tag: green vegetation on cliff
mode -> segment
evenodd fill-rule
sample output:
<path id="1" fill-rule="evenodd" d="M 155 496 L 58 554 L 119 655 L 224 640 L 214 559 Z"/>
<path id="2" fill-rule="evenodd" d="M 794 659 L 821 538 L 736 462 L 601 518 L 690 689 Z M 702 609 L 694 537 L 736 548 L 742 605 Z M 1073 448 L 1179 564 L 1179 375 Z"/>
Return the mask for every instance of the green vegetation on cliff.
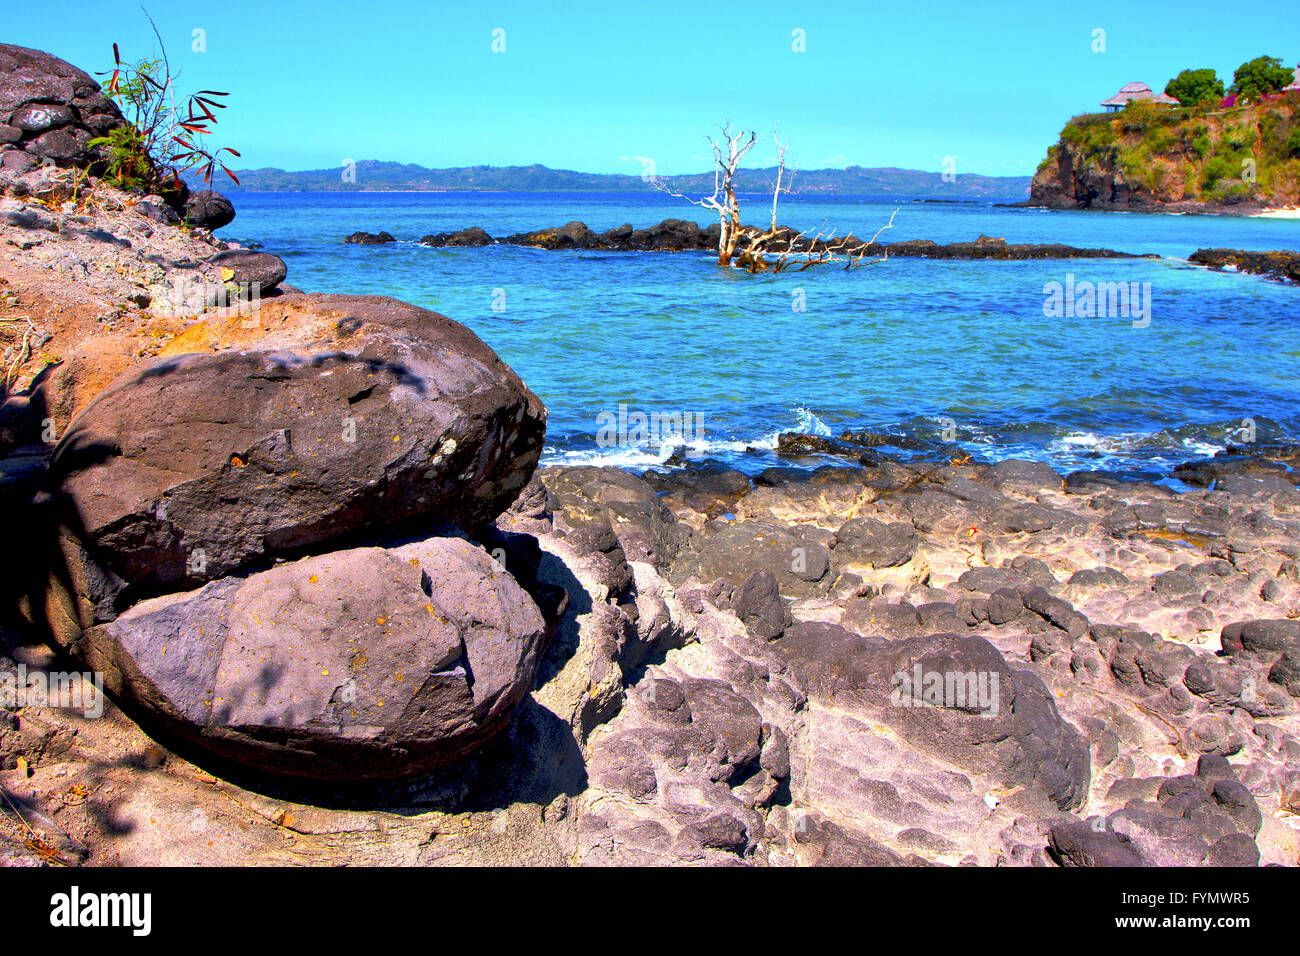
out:
<path id="1" fill-rule="evenodd" d="M 1185 106 L 1213 105 L 1221 101 L 1225 95 L 1224 85 L 1212 68 L 1203 69 L 1185 69 L 1168 82 L 1164 90 L 1165 94 L 1176 99 Z"/>
<path id="2" fill-rule="evenodd" d="M 1273 92 L 1282 90 L 1292 79 L 1292 71 L 1284 67 L 1278 57 L 1260 56 L 1241 65 L 1234 73 L 1234 81 L 1230 89 L 1232 93 L 1240 97 L 1253 100 Z"/>
<path id="3" fill-rule="evenodd" d="M 1245 202 L 1261 205 L 1288 205 L 1300 202 L 1300 93 L 1289 93 L 1225 110 L 1208 105 L 1174 107 L 1136 100 L 1117 113 L 1079 115 L 1070 120 L 1040 166 L 1031 189 L 1031 202 L 1067 207 L 1132 208 L 1177 204 L 1233 205 Z"/>

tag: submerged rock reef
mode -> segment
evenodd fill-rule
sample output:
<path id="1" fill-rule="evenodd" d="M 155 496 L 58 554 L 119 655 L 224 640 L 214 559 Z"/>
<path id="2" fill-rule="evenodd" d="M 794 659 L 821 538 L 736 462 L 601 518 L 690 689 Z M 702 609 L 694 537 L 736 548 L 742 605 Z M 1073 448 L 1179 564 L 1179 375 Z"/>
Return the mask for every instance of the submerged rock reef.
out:
<path id="1" fill-rule="evenodd" d="M 704 228 L 691 221 L 670 218 L 656 225 L 638 229 L 627 223 L 598 234 L 577 220 L 560 227 L 494 238 L 478 226 L 454 232 L 426 235 L 418 241 L 429 247 L 484 246 L 497 243 L 555 250 L 644 251 L 717 251 L 720 228 L 716 223 Z M 1081 258 L 1141 258 L 1130 254 L 1102 248 L 1079 248 L 1057 243 L 1039 244 L 1009 244 L 1002 238 L 982 236 L 973 241 L 941 244 L 930 240 L 911 240 L 889 243 L 865 241 L 851 235 L 832 239 L 804 235 L 789 227 L 781 227 L 775 235 L 769 251 L 823 252 L 830 249 L 847 256 L 875 257 L 888 255 L 917 258 L 1015 260 Z M 349 243 L 378 244 L 394 240 L 388 232 L 375 234 L 355 233 L 343 240 Z M 742 254 L 749 246 L 749 236 L 763 232 L 748 226 L 739 239 L 737 250 Z"/>
<path id="2" fill-rule="evenodd" d="M 150 217 L 157 204 L 94 180 L 74 197 L 40 199 L 23 173 L 0 175 L 0 317 L 22 315 L 0 409 L 0 492 L 11 535 L 0 576 L 0 788 L 23 822 L 0 816 L 0 864 L 29 865 L 1235 865 L 1300 862 L 1300 500 L 1290 448 L 1260 449 L 1189 464 L 1179 472 L 1192 491 L 1019 461 L 984 464 L 927 445 L 908 458 L 885 454 L 880 436 L 786 437 L 777 449 L 791 464 L 751 477 L 713 462 L 635 475 L 615 468 L 540 466 L 547 412 L 514 371 L 468 329 L 438 314 L 386 297 L 304 293 L 286 285 L 281 259 L 255 259 L 192 224 Z M 273 295 L 224 305 L 214 296 L 238 265 L 277 280 Z M 196 295 L 161 306 L 153 291 L 180 275 Z"/>

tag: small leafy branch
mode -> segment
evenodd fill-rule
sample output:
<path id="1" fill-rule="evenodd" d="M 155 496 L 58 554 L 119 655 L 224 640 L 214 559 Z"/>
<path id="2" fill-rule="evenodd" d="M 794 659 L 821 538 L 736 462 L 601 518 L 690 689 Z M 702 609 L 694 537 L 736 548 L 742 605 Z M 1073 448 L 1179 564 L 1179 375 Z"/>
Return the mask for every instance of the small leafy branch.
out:
<path id="1" fill-rule="evenodd" d="M 220 158 L 223 152 L 239 157 L 239 151 L 225 146 L 212 152 L 202 139 L 210 134 L 218 119 L 214 111 L 227 108 L 219 99 L 229 94 L 212 90 L 201 90 L 179 101 L 175 83 L 179 75 L 172 72 L 163 43 L 153 19 L 149 18 L 161 53 L 155 58 L 145 57 L 133 64 L 123 64 L 117 43 L 113 43 L 114 69 L 96 74 L 109 77 L 104 90 L 121 108 L 130 125 L 114 128 L 108 135 L 91 140 L 91 144 L 108 147 L 107 176 L 125 188 L 152 191 L 180 189 L 182 173 L 197 169 L 209 187 L 218 168 L 237 184 L 239 180 Z"/>

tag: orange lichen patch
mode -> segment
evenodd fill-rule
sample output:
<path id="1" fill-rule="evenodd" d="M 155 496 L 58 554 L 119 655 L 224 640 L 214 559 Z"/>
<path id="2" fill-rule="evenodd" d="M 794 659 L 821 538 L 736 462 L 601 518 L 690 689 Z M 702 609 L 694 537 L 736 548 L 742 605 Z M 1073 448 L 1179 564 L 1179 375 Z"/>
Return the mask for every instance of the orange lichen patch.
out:
<path id="1" fill-rule="evenodd" d="M 308 577 L 308 582 L 314 584 L 318 582 L 318 575 L 313 574 Z"/>
<path id="2" fill-rule="evenodd" d="M 234 467 L 245 467 L 249 461 L 244 457 L 238 454 L 232 454 L 230 458 L 230 464 Z"/>
<path id="3" fill-rule="evenodd" d="M 247 347 L 270 335 L 290 338 L 294 344 L 324 343 L 338 340 L 337 322 L 327 314 L 304 308 L 300 302 L 289 302 L 274 299 L 260 301 L 254 326 L 247 325 L 248 316 L 241 314 L 237 307 L 221 309 L 192 324 L 168 343 L 159 354 L 165 356 Z M 310 316 L 305 322 L 300 318 L 290 318 L 306 312 Z"/>
<path id="4" fill-rule="evenodd" d="M 1153 539 L 1172 541 L 1196 548 L 1208 548 L 1212 542 L 1209 537 L 1191 532 L 1176 532 L 1162 528 L 1140 529 L 1137 533 L 1142 536 Z"/>

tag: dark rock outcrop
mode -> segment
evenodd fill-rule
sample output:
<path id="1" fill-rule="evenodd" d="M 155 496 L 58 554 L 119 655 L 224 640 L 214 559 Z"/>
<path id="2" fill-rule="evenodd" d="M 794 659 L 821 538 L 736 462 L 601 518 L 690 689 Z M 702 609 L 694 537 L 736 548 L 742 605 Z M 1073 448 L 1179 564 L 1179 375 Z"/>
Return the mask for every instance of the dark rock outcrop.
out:
<path id="1" fill-rule="evenodd" d="M 378 233 L 370 233 L 362 231 L 358 231 L 351 234 L 342 241 L 347 244 L 376 245 L 391 243 L 396 241 L 394 237 L 386 231 L 381 231 Z"/>
<path id="2" fill-rule="evenodd" d="M 579 528 L 591 522 L 603 523 L 610 526 L 628 560 L 648 562 L 662 568 L 677 556 L 682 540 L 682 530 L 673 514 L 645 481 L 621 470 L 580 466 L 545 468 L 538 473 L 555 500 L 557 524 L 560 528 Z"/>
<path id="3" fill-rule="evenodd" d="M 490 245 L 495 241 L 487 232 L 477 226 L 448 233 L 443 233 L 427 235 L 420 240 L 421 244 L 434 247 L 449 246 L 458 246 L 473 247 Z"/>
<path id="4" fill-rule="evenodd" d="M 1300 282 L 1300 253 L 1285 251 L 1274 251 L 1260 252 L 1230 249 L 1213 248 L 1196 250 L 1189 258 L 1190 262 L 1217 270 L 1232 269 L 1242 272 L 1264 276 L 1281 281 Z"/>
<path id="5" fill-rule="evenodd" d="M 90 141 L 125 123 L 119 108 L 102 92 L 100 86 L 89 74 L 45 52 L 9 44 L 0 44 L 0 164 L 18 174 L 43 163 L 101 171 L 106 153 L 102 147 L 90 147 Z"/>
<path id="6" fill-rule="evenodd" d="M 578 220 L 559 227 L 515 234 L 494 239 L 477 226 L 457 232 L 428 235 L 420 241 L 427 246 L 479 246 L 495 242 L 554 250 L 644 251 L 680 252 L 685 251 L 717 251 L 719 228 L 716 224 L 705 228 L 688 220 L 669 219 L 648 228 L 638 229 L 626 224 L 598 234 Z M 834 244 L 840 254 L 869 257 L 894 256 L 940 259 L 986 259 L 1009 260 L 1083 258 L 1132 258 L 1130 254 L 1103 248 L 1081 248 L 1058 244 L 1009 244 L 1004 240 L 981 236 L 976 241 L 941 244 L 928 240 L 911 240 L 888 244 L 863 241 L 850 236 Z M 780 252 L 791 244 L 798 251 L 823 251 L 829 247 L 825 241 L 799 238 L 797 230 L 784 227 L 779 230 L 770 251 Z M 748 236 L 760 232 L 748 226 L 736 249 L 742 256 L 748 247 Z"/>
<path id="7" fill-rule="evenodd" d="M 1096 828 L 1083 821 L 1062 822 L 1051 829 L 1049 852 L 1058 865 L 1069 867 L 1133 867 L 1142 866 L 1144 862 L 1125 835 L 1108 830 L 1103 826 Z"/>
<path id="8" fill-rule="evenodd" d="M 224 195 L 210 190 L 204 190 L 190 193 L 184 202 L 181 212 L 182 218 L 191 225 L 210 230 L 215 230 L 230 223 L 236 215 L 233 205 Z"/>
<path id="9" fill-rule="evenodd" d="M 693 576 L 706 586 L 720 579 L 735 587 L 742 587 L 753 574 L 761 572 L 771 576 L 784 594 L 811 595 L 826 576 L 830 566 L 830 556 L 826 547 L 814 540 L 804 537 L 773 522 L 757 520 L 727 522 L 709 536 L 692 540 L 674 562 L 669 573 L 669 579 L 678 584 Z"/>
<path id="10" fill-rule="evenodd" d="M 237 249 L 220 252 L 209 259 L 209 263 L 221 270 L 221 275 L 224 281 L 239 287 L 257 288 L 262 296 L 275 290 L 287 276 L 287 265 L 278 257 L 268 253 Z"/>

